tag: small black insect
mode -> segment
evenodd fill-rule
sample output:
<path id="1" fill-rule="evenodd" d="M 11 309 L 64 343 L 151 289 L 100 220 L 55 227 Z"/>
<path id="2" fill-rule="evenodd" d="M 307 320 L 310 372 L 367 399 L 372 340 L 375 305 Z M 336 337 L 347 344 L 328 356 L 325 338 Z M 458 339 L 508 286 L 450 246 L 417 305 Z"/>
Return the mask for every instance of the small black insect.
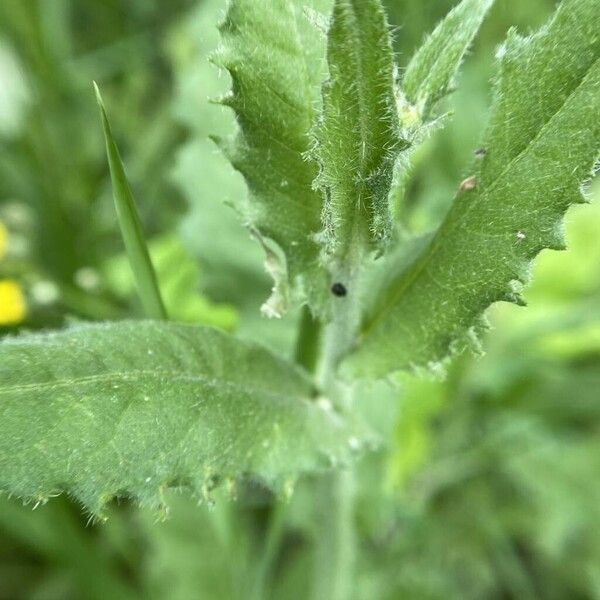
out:
<path id="1" fill-rule="evenodd" d="M 347 295 L 347 289 L 343 284 L 338 282 L 339 283 L 334 283 L 331 288 L 332 293 L 336 296 L 339 297 L 343 297 Z"/>
<path id="2" fill-rule="evenodd" d="M 486 156 L 487 154 L 487 150 L 484 148 L 478 148 L 474 153 L 476 158 L 480 159 Z"/>

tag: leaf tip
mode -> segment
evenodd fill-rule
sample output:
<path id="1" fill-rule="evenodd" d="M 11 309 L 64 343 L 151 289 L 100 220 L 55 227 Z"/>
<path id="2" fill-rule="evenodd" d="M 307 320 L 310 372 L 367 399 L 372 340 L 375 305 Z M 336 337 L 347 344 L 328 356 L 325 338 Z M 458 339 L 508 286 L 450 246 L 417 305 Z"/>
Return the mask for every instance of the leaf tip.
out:
<path id="1" fill-rule="evenodd" d="M 93 79 L 92 84 L 96 100 L 99 107 L 102 112 L 104 112 L 105 108 L 101 93 L 98 85 L 96 81 L 94 80 Z"/>

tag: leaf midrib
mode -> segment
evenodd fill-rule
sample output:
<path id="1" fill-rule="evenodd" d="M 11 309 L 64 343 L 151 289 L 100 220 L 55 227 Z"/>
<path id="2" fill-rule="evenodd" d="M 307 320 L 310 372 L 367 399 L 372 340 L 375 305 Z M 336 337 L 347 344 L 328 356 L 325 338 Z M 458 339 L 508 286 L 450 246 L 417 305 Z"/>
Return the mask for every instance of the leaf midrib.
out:
<path id="1" fill-rule="evenodd" d="M 359 175 L 354 185 L 356 190 L 355 210 L 350 211 L 350 229 L 351 234 L 348 238 L 342 251 L 342 256 L 347 256 L 353 239 L 361 234 L 360 223 L 358 219 L 359 213 L 364 212 L 369 219 L 373 218 L 369 213 L 369 207 L 363 201 L 368 192 L 366 181 L 370 174 L 366 168 L 368 162 L 367 155 L 370 149 L 367 145 L 369 128 L 369 109 L 365 100 L 367 95 L 365 70 L 362 56 L 365 43 L 363 36 L 363 30 L 359 25 L 359 20 L 357 16 L 356 0 L 348 0 L 348 14 L 352 29 L 357 32 L 356 44 L 352 51 L 353 63 L 356 69 L 358 92 L 357 96 L 358 104 L 358 117 L 360 132 L 360 144 L 356 149 L 359 165 Z"/>
<path id="2" fill-rule="evenodd" d="M 201 384 L 216 390 L 228 388 L 226 389 L 240 393 L 261 395 L 280 400 L 285 397 L 296 400 L 308 400 L 308 396 L 289 395 L 278 393 L 272 390 L 256 387 L 224 379 L 180 371 L 135 369 L 127 372 L 112 372 L 61 379 L 56 381 L 50 381 L 22 384 L 0 387 L 0 396 L 5 395 L 33 392 L 45 392 L 78 386 L 93 385 L 111 383 L 116 384 L 132 382 L 139 383 L 149 379 L 158 380 L 166 378 L 173 382 L 178 381 Z"/>
<path id="3" fill-rule="evenodd" d="M 378 314 L 365 325 L 359 340 L 359 345 L 365 340 L 379 323 L 393 308 L 401 298 L 414 284 L 428 266 L 432 259 L 443 245 L 445 236 L 448 230 L 459 226 L 481 201 L 495 190 L 497 185 L 529 149 L 534 144 L 545 135 L 546 131 L 566 105 L 585 83 L 591 72 L 600 62 L 598 57 L 589 67 L 582 78 L 566 97 L 557 110 L 550 115 L 538 132 L 508 164 L 499 174 L 487 189 L 475 197 L 461 214 L 455 219 L 451 221 L 445 219 L 432 241 L 429 250 L 415 266 L 410 277 L 404 281 Z"/>

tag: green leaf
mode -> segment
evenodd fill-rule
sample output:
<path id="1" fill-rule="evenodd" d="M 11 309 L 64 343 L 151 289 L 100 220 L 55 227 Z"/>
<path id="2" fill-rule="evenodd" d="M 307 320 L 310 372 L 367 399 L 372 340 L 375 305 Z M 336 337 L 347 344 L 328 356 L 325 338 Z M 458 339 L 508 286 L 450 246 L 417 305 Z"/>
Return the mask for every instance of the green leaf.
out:
<path id="1" fill-rule="evenodd" d="M 362 428 L 348 423 L 325 399 L 318 399 L 312 382 L 303 372 L 257 346 L 239 341 L 217 330 L 148 321 L 78 326 L 65 332 L 5 339 L 0 345 L 0 491 L 42 501 L 55 494 L 67 491 L 95 514 L 114 496 L 126 495 L 145 505 L 160 507 L 163 491 L 170 486 L 186 487 L 199 497 L 219 482 L 253 476 L 276 488 L 306 471 L 322 470 L 349 459 L 362 438 Z"/>
<path id="2" fill-rule="evenodd" d="M 299 300 L 308 299 L 314 309 L 320 309 L 327 297 L 327 278 L 319 260 L 319 247 L 314 238 L 321 226 L 322 198 L 312 187 L 318 167 L 304 158 L 310 146 L 310 132 L 319 110 L 319 90 L 323 70 L 324 42 L 322 34 L 309 20 L 304 11 L 305 6 L 317 10 L 328 5 L 327 0 L 308 0 L 301 2 L 285 0 L 233 0 L 221 29 L 223 44 L 214 61 L 229 71 L 232 79 L 232 92 L 221 101 L 235 111 L 240 131 L 234 141 L 216 140 L 235 168 L 244 175 L 250 194 L 249 202 L 238 203 L 236 207 L 259 241 L 269 247 L 267 240 L 275 241 L 282 253 L 269 251 L 269 269 L 276 277 L 274 296 L 264 309 L 267 314 L 279 316 L 287 309 L 288 286 Z"/>
<path id="3" fill-rule="evenodd" d="M 395 176 L 390 195 L 390 200 L 396 221 L 400 219 L 403 207 L 406 186 L 410 176 L 410 171 L 415 152 L 430 136 L 447 122 L 448 114 L 437 117 L 434 110 L 438 102 L 451 92 L 459 69 L 470 46 L 494 0 L 463 0 L 439 24 L 412 58 L 405 71 L 401 87 L 398 91 L 398 108 L 403 137 L 411 141 L 412 147 L 402 155 L 396 166 Z"/>
<path id="4" fill-rule="evenodd" d="M 109 121 L 98 86 L 94 83 L 94 89 L 100 111 L 112 181 L 114 201 L 122 235 L 132 270 L 135 277 L 139 293 L 146 315 L 151 318 L 162 319 L 167 319 L 166 311 L 160 293 L 155 272 L 151 262 L 138 213 L 133 196 L 117 146 L 113 137 Z"/>
<path id="5" fill-rule="evenodd" d="M 440 23 L 413 57 L 406 69 L 402 82 L 402 91 L 409 103 L 416 107 L 419 118 L 426 120 L 435 104 L 451 91 L 457 73 L 468 49 L 479 29 L 494 0 L 463 0 Z"/>
<path id="6" fill-rule="evenodd" d="M 328 40 L 329 78 L 323 88 L 323 115 L 315 133 L 316 142 L 315 155 L 322 168 L 316 183 L 326 198 L 324 217 L 325 224 L 324 239 L 327 251 L 343 264 L 364 247 L 381 249 L 391 233 L 392 221 L 388 199 L 397 153 L 407 145 L 400 135 L 394 88 L 394 66 L 391 39 L 385 14 L 379 0 L 336 0 Z"/>
<path id="7" fill-rule="evenodd" d="M 474 170 L 474 176 L 463 183 L 442 225 L 397 277 L 383 279 L 381 287 L 372 294 L 379 299 L 365 319 L 357 349 L 346 367 L 361 375 L 379 375 L 416 365 L 436 364 L 469 339 L 476 339 L 483 323 L 480 315 L 490 304 L 502 300 L 521 303 L 519 291 L 528 280 L 531 261 L 544 248 L 560 249 L 564 247 L 561 223 L 564 213 L 571 204 L 583 201 L 581 185 L 589 177 L 600 147 L 600 7 L 596 0 L 564 0 L 549 24 L 533 37 L 523 39 L 511 32 L 505 45 L 500 51 L 500 75 L 497 83 L 496 97 L 484 146 L 486 153 Z"/>

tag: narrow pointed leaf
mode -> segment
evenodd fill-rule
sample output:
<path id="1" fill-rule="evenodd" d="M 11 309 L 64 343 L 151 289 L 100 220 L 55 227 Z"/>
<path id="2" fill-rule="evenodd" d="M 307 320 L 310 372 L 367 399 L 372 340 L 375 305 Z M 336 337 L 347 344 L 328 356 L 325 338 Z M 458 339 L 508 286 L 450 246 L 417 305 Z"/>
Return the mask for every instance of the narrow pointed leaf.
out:
<path id="1" fill-rule="evenodd" d="M 65 332 L 9 338 L 0 343 L 0 491 L 42 501 L 54 494 L 67 492 L 96 514 L 114 495 L 125 495 L 153 508 L 161 504 L 163 491 L 170 486 L 186 487 L 198 496 L 217 483 L 242 477 L 256 477 L 276 487 L 303 472 L 324 469 L 339 461 L 348 461 L 360 433 L 326 403 L 315 399 L 313 383 L 304 373 L 258 346 L 243 343 L 217 330 L 148 321 L 79 326 Z"/>
<path id="2" fill-rule="evenodd" d="M 469 338 L 476 339 L 483 311 L 492 303 L 501 300 L 521 303 L 520 290 L 528 280 L 531 261 L 544 248 L 563 249 L 562 218 L 569 205 L 582 201 L 581 184 L 589 178 L 600 149 L 600 6 L 596 0 L 564 0 L 548 25 L 531 38 L 521 38 L 512 31 L 500 53 L 500 73 L 496 88 L 496 97 L 485 142 L 486 155 L 473 170 L 474 175 L 462 184 L 455 200 L 442 225 L 399 276 L 383 281 L 375 307 L 366 317 L 357 351 L 349 358 L 347 369 L 359 374 L 382 375 L 394 370 L 440 361 Z"/>
<path id="3" fill-rule="evenodd" d="M 119 224 L 131 267 L 135 277 L 139 295 L 147 317 L 158 319 L 167 319 L 166 311 L 161 297 L 155 272 L 149 254 L 135 202 L 116 143 L 113 137 L 110 124 L 98 86 L 94 82 L 94 87 L 100 112 L 112 182 L 114 200 Z"/>
<path id="4" fill-rule="evenodd" d="M 394 88 L 394 64 L 389 28 L 380 0 L 336 0 L 328 40 L 328 52 L 329 78 L 323 87 L 323 115 L 315 134 L 316 140 L 315 154 L 321 166 L 317 184 L 326 198 L 324 240 L 328 251 L 342 264 L 363 247 L 381 249 L 391 230 L 391 215 L 388 199 L 394 166 L 399 150 L 406 146 L 400 135 Z"/>
<path id="5" fill-rule="evenodd" d="M 416 107 L 421 118 L 427 119 L 432 107 L 451 90 L 457 73 L 468 49 L 479 29 L 494 0 L 464 0 L 453 9 L 426 40 L 411 60 L 405 72 L 402 83 L 402 90 L 409 103 Z"/>
<path id="6" fill-rule="evenodd" d="M 317 311 L 327 297 L 326 275 L 319 262 L 319 248 L 314 238 L 320 229 L 322 202 L 320 195 L 311 188 L 318 169 L 303 157 L 310 147 L 309 133 L 319 111 L 319 90 L 323 71 L 324 35 L 308 18 L 304 8 L 319 10 L 328 5 L 327 0 L 233 0 L 221 29 L 222 47 L 214 61 L 229 71 L 232 79 L 232 92 L 221 101 L 235 111 L 240 131 L 234 141 L 217 140 L 235 168 L 244 175 L 250 194 L 249 200 L 236 206 L 245 221 L 260 237 L 273 240 L 283 253 L 283 258 L 272 252 L 268 258 L 271 264 L 275 258 L 282 264 L 269 266 L 276 279 L 275 294 L 267 308 L 268 313 L 278 314 L 285 311 L 287 288 L 291 287 L 294 297 L 308 300 Z"/>
<path id="7" fill-rule="evenodd" d="M 410 166 L 415 151 L 436 131 L 448 121 L 448 115 L 437 116 L 435 110 L 436 104 L 452 91 L 457 74 L 468 50 L 494 0 L 463 0 L 440 23 L 415 54 L 406 68 L 398 98 L 400 121 L 403 135 L 412 143 L 410 150 L 402 154 L 401 159 L 397 165 L 391 195 L 392 210 L 396 220 L 401 220 L 406 185 L 410 176 Z"/>

